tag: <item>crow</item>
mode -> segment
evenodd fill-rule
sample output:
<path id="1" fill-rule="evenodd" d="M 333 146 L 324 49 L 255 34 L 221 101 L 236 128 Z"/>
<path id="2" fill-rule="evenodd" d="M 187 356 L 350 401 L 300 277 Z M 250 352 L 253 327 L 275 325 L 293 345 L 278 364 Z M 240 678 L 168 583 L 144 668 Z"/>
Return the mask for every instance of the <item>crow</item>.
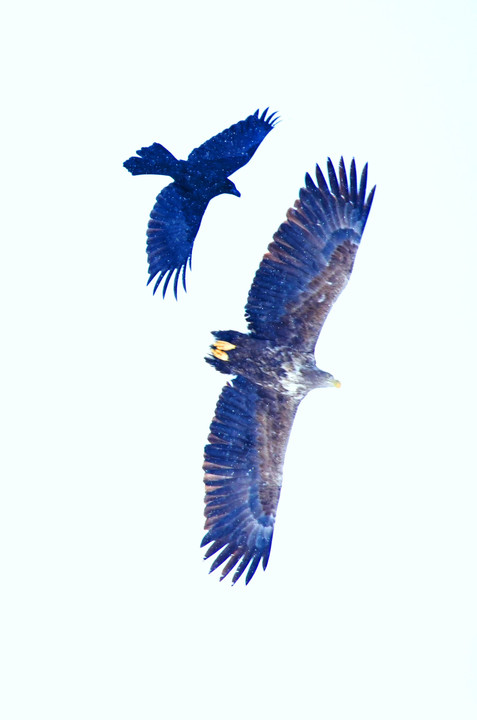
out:
<path id="1" fill-rule="evenodd" d="M 151 174 L 165 175 L 173 178 L 173 182 L 165 187 L 157 197 L 148 225 L 147 234 L 147 251 L 149 267 L 149 283 L 158 275 L 153 291 L 153 295 L 164 280 L 162 292 L 164 298 L 171 278 L 174 277 L 173 286 L 176 299 L 180 275 L 185 291 L 187 262 L 191 266 L 192 249 L 204 213 L 210 200 L 219 194 L 226 193 L 240 197 L 240 193 L 228 176 L 232 174 L 247 163 L 278 120 L 277 112 L 267 115 L 268 108 L 260 115 L 258 111 L 208 140 L 190 153 L 187 160 L 177 160 L 162 144 L 154 143 L 137 151 L 137 155 L 126 160 L 123 165 L 132 175 Z"/>

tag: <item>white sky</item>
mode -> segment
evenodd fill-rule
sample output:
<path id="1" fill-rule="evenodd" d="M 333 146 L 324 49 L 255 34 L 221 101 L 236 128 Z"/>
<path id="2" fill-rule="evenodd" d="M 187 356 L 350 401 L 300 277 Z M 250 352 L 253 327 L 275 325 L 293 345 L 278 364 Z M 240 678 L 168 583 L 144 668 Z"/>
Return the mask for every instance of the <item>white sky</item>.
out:
<path id="1" fill-rule="evenodd" d="M 244 2 L 143 2 L 23 3 L 10 10 L 3 23 L 7 106 L 2 118 L 2 297 L 4 443 L 0 526 L 4 683 L 0 713 L 5 720 L 106 720 L 307 718 L 329 720 L 475 719 L 477 712 L 477 538 L 475 277 L 476 247 L 476 5 L 472 1 Z M 351 282 L 330 316 L 317 349 L 317 364 L 343 381 L 341 390 L 315 391 L 303 402 L 293 429 L 269 567 L 245 587 L 210 577 L 199 546 L 203 523 L 202 451 L 223 379 L 203 362 L 213 329 L 244 329 L 243 306 L 260 259 L 313 164 L 341 156 L 369 164 L 369 182 L 378 188 Z M 164 302 L 146 286 L 145 234 L 149 212 L 167 178 L 130 176 L 121 165 L 139 147 L 159 140 L 179 158 L 220 130 L 268 105 L 283 118 L 248 165 L 232 176 L 243 197 L 221 196 L 210 203 L 195 246 L 188 294 Z"/>

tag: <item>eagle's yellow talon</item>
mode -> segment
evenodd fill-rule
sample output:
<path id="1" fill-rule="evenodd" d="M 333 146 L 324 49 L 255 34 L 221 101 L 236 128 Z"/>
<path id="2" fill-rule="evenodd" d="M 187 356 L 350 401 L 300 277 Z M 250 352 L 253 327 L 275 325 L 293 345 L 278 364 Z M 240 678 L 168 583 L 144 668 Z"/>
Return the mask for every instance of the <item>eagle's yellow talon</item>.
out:
<path id="1" fill-rule="evenodd" d="M 212 355 L 218 359 L 225 361 L 229 360 L 227 353 L 222 350 L 218 349 L 214 348 L 212 348 Z"/>
<path id="2" fill-rule="evenodd" d="M 223 351 L 232 350 L 236 348 L 236 346 L 227 341 L 219 340 L 218 340 L 214 343 L 214 347 L 218 349 Z"/>

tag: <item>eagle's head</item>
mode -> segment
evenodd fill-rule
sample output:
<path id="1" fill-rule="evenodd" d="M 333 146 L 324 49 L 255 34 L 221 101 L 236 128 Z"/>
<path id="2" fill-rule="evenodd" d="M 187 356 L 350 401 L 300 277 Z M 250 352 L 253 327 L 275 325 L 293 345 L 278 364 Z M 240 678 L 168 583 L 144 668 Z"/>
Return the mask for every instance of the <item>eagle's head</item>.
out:
<path id="1" fill-rule="evenodd" d="M 308 368 L 305 370 L 305 374 L 308 375 L 308 381 L 313 388 L 331 387 L 335 387 L 337 388 L 341 387 L 341 383 L 339 380 L 335 379 L 333 375 L 327 372 L 322 370 L 316 366 L 313 368 Z"/>
<path id="2" fill-rule="evenodd" d="M 319 370 L 319 385 L 316 387 L 332 387 L 341 388 L 341 382 L 333 377 L 330 373 Z"/>

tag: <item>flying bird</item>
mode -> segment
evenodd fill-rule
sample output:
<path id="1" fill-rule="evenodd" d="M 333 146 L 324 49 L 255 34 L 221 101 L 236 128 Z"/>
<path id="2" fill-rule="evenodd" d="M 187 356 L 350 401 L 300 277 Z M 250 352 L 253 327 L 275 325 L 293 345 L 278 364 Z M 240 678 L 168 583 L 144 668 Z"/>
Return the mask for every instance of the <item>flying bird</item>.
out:
<path id="1" fill-rule="evenodd" d="M 351 162 L 349 180 L 341 157 L 338 178 L 330 158 L 328 162 L 329 185 L 317 164 L 316 169 L 316 185 L 308 174 L 293 208 L 289 209 L 286 222 L 281 225 L 261 262 L 250 289 L 245 311 L 249 332 L 217 331 L 212 333 L 216 339 L 206 360 L 219 371 L 236 377 L 224 387 L 218 401 L 204 453 L 206 533 L 200 546 L 209 545 L 204 558 L 217 554 L 211 565 L 210 572 L 222 565 L 221 580 L 238 564 L 232 579 L 234 584 L 247 568 L 246 585 L 251 580 L 260 562 L 265 570 L 269 559 L 276 514 L 282 482 L 282 470 L 288 441 L 298 406 L 310 390 L 321 387 L 339 387 L 340 383 L 329 373 L 317 368 L 314 349 L 330 309 L 348 282 L 373 199 L 375 186 L 366 197 L 367 163 L 362 172 L 358 186 L 355 161 Z"/>
<path id="2" fill-rule="evenodd" d="M 137 155 L 126 160 L 123 165 L 132 175 L 149 174 L 167 175 L 173 178 L 173 182 L 165 187 L 158 196 L 150 217 L 147 232 L 147 251 L 149 267 L 149 283 L 158 275 L 154 288 L 154 294 L 163 280 L 162 293 L 164 298 L 170 279 L 174 277 L 173 286 L 176 299 L 180 276 L 185 291 L 187 262 L 191 266 L 192 249 L 204 213 L 211 199 L 224 193 L 241 197 L 239 192 L 229 176 L 248 163 L 267 134 L 272 130 L 278 119 L 276 111 L 267 116 L 268 108 L 260 115 L 258 111 L 208 140 L 190 153 L 187 160 L 177 160 L 162 144 L 154 143 L 137 151 Z"/>

